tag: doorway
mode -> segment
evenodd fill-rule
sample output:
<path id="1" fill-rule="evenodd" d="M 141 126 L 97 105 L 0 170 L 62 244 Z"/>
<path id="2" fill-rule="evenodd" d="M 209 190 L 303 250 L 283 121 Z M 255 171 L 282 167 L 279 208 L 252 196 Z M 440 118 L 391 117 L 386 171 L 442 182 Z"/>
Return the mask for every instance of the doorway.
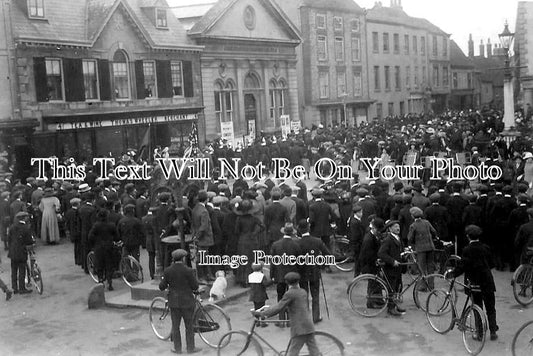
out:
<path id="1" fill-rule="evenodd" d="M 257 102 L 254 94 L 245 94 L 244 97 L 245 115 L 245 119 L 247 127 L 247 135 L 253 135 L 255 138 L 257 127 L 256 129 L 257 117 Z"/>

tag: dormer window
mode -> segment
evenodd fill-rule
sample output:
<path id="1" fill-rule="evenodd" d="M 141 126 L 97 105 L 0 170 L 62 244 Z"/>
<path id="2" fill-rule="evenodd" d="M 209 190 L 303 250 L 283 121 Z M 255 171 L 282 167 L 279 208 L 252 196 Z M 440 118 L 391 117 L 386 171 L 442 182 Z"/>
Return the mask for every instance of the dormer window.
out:
<path id="1" fill-rule="evenodd" d="M 28 2 L 28 16 L 31 18 L 44 18 L 44 0 L 27 0 Z"/>
<path id="2" fill-rule="evenodd" d="M 156 9 L 156 27 L 159 28 L 166 28 L 168 27 L 167 22 L 167 11 L 164 9 Z"/>

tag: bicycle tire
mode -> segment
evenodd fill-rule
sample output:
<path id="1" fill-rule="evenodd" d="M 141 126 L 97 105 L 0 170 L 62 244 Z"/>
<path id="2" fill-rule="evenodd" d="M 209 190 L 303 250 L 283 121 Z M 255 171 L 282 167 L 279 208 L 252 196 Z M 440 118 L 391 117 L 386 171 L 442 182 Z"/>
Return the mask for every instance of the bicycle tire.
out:
<path id="1" fill-rule="evenodd" d="M 389 299 L 389 293 L 385 283 L 377 276 L 370 274 L 366 274 L 356 277 L 350 284 L 347 291 L 349 303 L 353 311 L 358 314 L 365 317 L 373 317 L 378 315 L 387 307 L 387 303 Z M 373 294 L 368 294 L 371 289 Z"/>
<path id="2" fill-rule="evenodd" d="M 120 261 L 120 270 L 122 278 L 126 285 L 127 285 L 131 288 L 136 285 L 140 284 L 144 282 L 143 270 L 141 265 L 139 263 L 134 257 L 130 256 L 124 256 Z"/>
<path id="3" fill-rule="evenodd" d="M 432 290 L 439 289 L 448 291 L 450 286 L 450 281 L 446 279 L 443 275 L 436 273 L 425 276 L 421 276 L 417 281 L 413 287 L 413 299 L 417 308 L 418 308 L 425 312 L 426 310 L 427 299 Z M 457 300 L 457 292 L 454 286 L 452 292 L 452 296 L 456 302 Z M 431 279 L 433 285 L 431 288 L 431 283 L 427 281 Z"/>
<path id="4" fill-rule="evenodd" d="M 217 355 L 220 356 L 232 355 L 239 356 L 263 356 L 263 349 L 255 337 L 242 330 L 237 331 L 230 331 L 222 336 L 218 345 L 217 346 Z"/>
<path id="5" fill-rule="evenodd" d="M 320 352 L 320 355 L 325 356 L 344 356 L 344 346 L 342 342 L 334 336 L 328 333 L 320 331 L 315 331 L 314 335 L 315 337 L 316 344 Z M 304 353 L 302 356 L 309 355 Z"/>
<path id="6" fill-rule="evenodd" d="M 96 267 L 96 257 L 94 251 L 90 251 L 87 255 L 86 260 L 87 266 L 89 273 L 90 276 L 95 283 L 98 283 L 99 281 L 98 273 Z"/>
<path id="7" fill-rule="evenodd" d="M 516 301 L 523 306 L 527 306 L 533 302 L 533 265 L 529 264 L 523 264 L 518 267 L 514 273 L 511 281 L 513 289 L 513 294 Z"/>
<path id="8" fill-rule="evenodd" d="M 158 339 L 163 340 L 168 340 L 171 336 L 172 326 L 172 322 L 170 313 L 170 309 L 167 303 L 167 299 L 161 297 L 157 297 L 152 300 L 150 305 L 149 312 L 149 318 L 152 330 Z"/>
<path id="9" fill-rule="evenodd" d="M 193 327 L 195 328 L 195 332 L 199 334 L 200 338 L 209 346 L 213 348 L 219 347 L 219 343 L 222 347 L 226 346 L 219 342 L 221 336 L 231 331 L 231 326 L 230 319 L 224 311 L 223 309 L 216 305 L 212 304 L 206 304 L 196 310 L 193 317 Z"/>
<path id="10" fill-rule="evenodd" d="M 426 317 L 432 329 L 438 333 L 444 334 L 451 330 L 454 324 L 454 313 L 455 315 L 454 307 L 455 303 L 452 299 L 451 295 L 442 290 L 434 289 L 428 296 L 426 304 Z"/>
<path id="11" fill-rule="evenodd" d="M 533 355 L 533 319 L 532 321 L 527 322 L 520 327 L 515 334 L 512 341 L 511 348 L 513 356 L 529 356 Z"/>
<path id="12" fill-rule="evenodd" d="M 42 295 L 44 290 L 42 276 L 42 274 L 39 266 L 35 263 L 33 267 L 33 271 L 31 275 L 32 283 L 35 287 L 37 291 L 40 295 Z"/>
<path id="13" fill-rule="evenodd" d="M 488 324 L 486 315 L 480 307 L 474 304 L 467 307 L 461 321 L 462 325 L 462 337 L 465 348 L 470 355 L 478 355 L 482 350 L 486 341 L 487 325 Z"/>
<path id="14" fill-rule="evenodd" d="M 334 267 L 343 272 L 349 272 L 355 270 L 355 260 L 353 256 L 350 256 L 348 252 L 350 248 L 349 240 L 345 238 L 337 238 L 336 239 L 334 235 L 332 249 L 332 253 L 335 257 L 335 262 Z"/>

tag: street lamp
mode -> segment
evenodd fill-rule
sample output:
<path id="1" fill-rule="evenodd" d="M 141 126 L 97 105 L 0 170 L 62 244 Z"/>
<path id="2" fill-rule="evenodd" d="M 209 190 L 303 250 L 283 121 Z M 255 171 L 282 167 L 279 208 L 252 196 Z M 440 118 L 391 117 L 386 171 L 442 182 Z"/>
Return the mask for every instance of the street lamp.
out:
<path id="1" fill-rule="evenodd" d="M 347 112 L 346 97 L 349 95 L 344 91 L 341 95 L 343 98 L 343 105 L 344 121 L 344 125 L 346 129 L 348 127 Z"/>
<path id="2" fill-rule="evenodd" d="M 512 82 L 512 74 L 510 66 L 510 58 L 509 54 L 512 42 L 514 38 L 514 33 L 510 32 L 507 21 L 504 23 L 504 28 L 503 32 L 498 35 L 503 49 L 504 49 L 505 62 L 504 77 L 504 120 L 505 129 L 508 129 L 512 126 L 514 126 L 514 96 Z"/>

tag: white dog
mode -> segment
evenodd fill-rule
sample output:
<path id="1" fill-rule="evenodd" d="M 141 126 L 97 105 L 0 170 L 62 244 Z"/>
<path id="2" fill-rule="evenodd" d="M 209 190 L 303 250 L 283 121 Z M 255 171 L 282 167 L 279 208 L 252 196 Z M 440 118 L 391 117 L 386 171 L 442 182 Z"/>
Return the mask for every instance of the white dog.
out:
<path id="1" fill-rule="evenodd" d="M 210 291 L 210 296 L 209 301 L 212 302 L 216 300 L 222 299 L 226 297 L 225 294 L 227 286 L 227 281 L 225 277 L 225 272 L 221 270 L 220 270 L 216 272 L 216 279 L 213 284 Z"/>

